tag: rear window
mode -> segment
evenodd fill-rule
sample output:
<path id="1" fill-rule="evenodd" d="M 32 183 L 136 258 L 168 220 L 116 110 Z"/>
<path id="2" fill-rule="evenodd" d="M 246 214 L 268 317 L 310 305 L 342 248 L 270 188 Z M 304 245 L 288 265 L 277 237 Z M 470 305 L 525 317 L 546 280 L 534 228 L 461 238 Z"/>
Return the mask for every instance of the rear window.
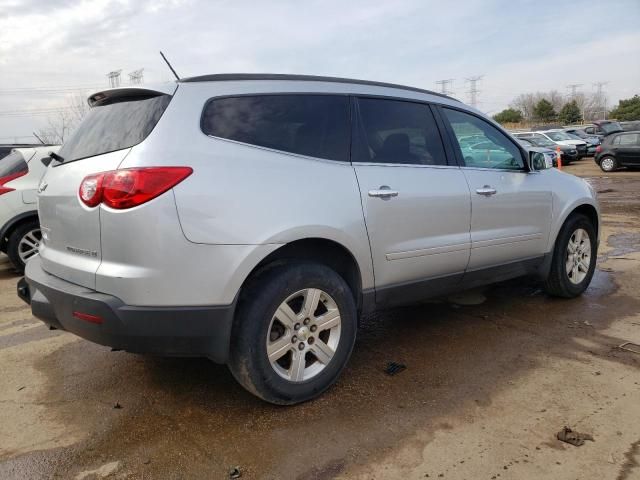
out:
<path id="1" fill-rule="evenodd" d="M 210 100 L 204 108 L 201 125 L 202 130 L 205 134 L 216 137 L 307 156 L 340 161 L 349 161 L 350 126 L 349 121 L 349 99 L 345 96 L 323 95 L 288 95 L 263 95 L 215 98 Z"/>
<path id="2" fill-rule="evenodd" d="M 168 95 L 157 95 L 159 96 L 125 97 L 104 105 L 94 106 L 89 112 L 69 140 L 66 141 L 58 153 L 67 162 L 85 158 L 131 147 L 141 142 L 148 136 L 159 120 L 172 98 Z"/>
<path id="3" fill-rule="evenodd" d="M 28 166 L 26 161 L 21 153 L 17 151 L 13 151 L 13 152 L 3 158 L 0 159 L 0 179 L 14 175 L 23 172 L 28 172 Z"/>

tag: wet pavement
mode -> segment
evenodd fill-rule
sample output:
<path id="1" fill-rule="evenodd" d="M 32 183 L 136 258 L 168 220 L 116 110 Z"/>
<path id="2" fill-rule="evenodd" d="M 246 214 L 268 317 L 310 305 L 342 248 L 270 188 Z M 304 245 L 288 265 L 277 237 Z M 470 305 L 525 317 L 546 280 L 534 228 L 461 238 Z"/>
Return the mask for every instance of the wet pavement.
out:
<path id="1" fill-rule="evenodd" d="M 569 479 L 640 478 L 640 356 L 618 348 L 624 341 L 640 342 L 640 172 L 601 173 L 589 158 L 566 169 L 585 177 L 595 186 L 603 204 L 604 229 L 598 267 L 592 285 L 581 299 L 561 300 L 546 297 L 535 282 L 518 280 L 417 306 L 376 313 L 363 320 L 353 358 L 336 386 L 319 399 L 296 407 L 277 407 L 263 403 L 238 386 L 226 368 L 202 359 L 158 358 L 111 351 L 63 332 L 47 330 L 14 295 L 17 277 L 0 257 L 0 479 L 96 478 L 227 479 L 237 466 L 242 479 L 419 478 L 487 479 L 530 478 Z M 595 440 L 577 448 L 557 440 L 555 434 L 566 425 L 594 436 Z M 391 377 L 383 373 L 388 361 L 405 364 L 407 369 Z"/>

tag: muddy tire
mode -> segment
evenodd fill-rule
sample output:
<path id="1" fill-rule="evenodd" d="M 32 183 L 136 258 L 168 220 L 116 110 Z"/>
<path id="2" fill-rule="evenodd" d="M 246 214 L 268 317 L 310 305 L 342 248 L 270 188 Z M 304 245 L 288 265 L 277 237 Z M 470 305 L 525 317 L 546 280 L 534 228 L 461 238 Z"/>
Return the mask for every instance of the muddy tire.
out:
<path id="1" fill-rule="evenodd" d="M 568 218 L 559 233 L 555 244 L 550 272 L 544 284 L 545 291 L 552 296 L 567 298 L 573 298 L 582 294 L 590 284 L 595 270 L 597 255 L 597 239 L 595 227 L 589 218 L 581 214 L 575 214 Z"/>
<path id="2" fill-rule="evenodd" d="M 599 165 L 602 171 L 606 172 L 610 172 L 614 171 L 618 168 L 618 164 L 616 159 L 610 156 L 606 156 L 600 159 Z"/>
<path id="3" fill-rule="evenodd" d="M 306 401 L 318 396 L 335 383 L 350 357 L 355 340 L 357 327 L 356 307 L 353 295 L 347 283 L 333 270 L 323 265 L 311 263 L 294 263 L 275 267 L 250 281 L 241 294 L 232 334 L 229 367 L 236 380 L 249 391 L 267 402 L 283 405 L 290 405 Z"/>
<path id="4" fill-rule="evenodd" d="M 41 241 L 41 235 L 40 226 L 38 220 L 31 220 L 18 226 L 9 236 L 7 244 L 7 255 L 14 268 L 20 273 L 24 272 L 25 262 L 38 252 L 38 248 Z"/>

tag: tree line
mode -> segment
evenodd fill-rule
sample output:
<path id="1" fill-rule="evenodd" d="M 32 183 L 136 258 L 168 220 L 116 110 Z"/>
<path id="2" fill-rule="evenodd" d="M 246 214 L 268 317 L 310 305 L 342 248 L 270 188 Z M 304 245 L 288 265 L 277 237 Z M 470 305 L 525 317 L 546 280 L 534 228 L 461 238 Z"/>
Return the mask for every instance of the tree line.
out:
<path id="1" fill-rule="evenodd" d="M 602 118 L 604 101 L 596 95 L 587 96 L 583 94 L 577 94 L 567 101 L 557 90 L 545 93 L 533 93 L 521 94 L 512 101 L 509 107 L 500 112 L 493 117 L 498 123 L 515 123 L 539 121 L 545 123 L 556 122 L 567 125 L 600 118 Z M 617 106 L 608 112 L 608 117 L 623 121 L 640 120 L 640 96 L 636 95 L 632 98 L 620 100 Z"/>

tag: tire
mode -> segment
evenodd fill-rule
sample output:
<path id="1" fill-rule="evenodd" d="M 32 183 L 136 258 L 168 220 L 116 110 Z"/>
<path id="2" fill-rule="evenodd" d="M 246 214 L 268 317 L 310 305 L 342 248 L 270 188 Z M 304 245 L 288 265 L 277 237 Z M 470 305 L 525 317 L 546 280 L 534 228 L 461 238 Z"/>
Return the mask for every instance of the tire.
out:
<path id="1" fill-rule="evenodd" d="M 312 263 L 295 263 L 276 266 L 255 278 L 244 288 L 240 299 L 232 333 L 229 367 L 236 380 L 251 393 L 268 402 L 281 405 L 292 405 L 316 398 L 335 383 L 350 357 L 356 337 L 357 323 L 356 306 L 352 292 L 344 279 L 331 269 L 323 265 Z M 317 307 L 311 315 L 306 314 L 304 305 L 308 298 L 312 305 L 318 297 Z M 322 352 L 333 352 L 332 357 L 327 354 Z M 331 328 L 322 329 L 324 318 L 324 325 Z"/>
<path id="2" fill-rule="evenodd" d="M 614 157 L 610 156 L 605 156 L 600 160 L 599 165 L 602 171 L 605 172 L 610 172 L 615 171 L 618 167 L 618 163 L 616 159 Z"/>
<path id="3" fill-rule="evenodd" d="M 37 219 L 33 219 L 16 227 L 9 236 L 7 244 L 7 255 L 14 268 L 20 273 L 24 272 L 25 262 L 27 260 L 37 253 L 41 239 L 40 225 Z"/>
<path id="4" fill-rule="evenodd" d="M 594 224 L 583 214 L 574 214 L 568 218 L 558 235 L 554 249 L 550 271 L 544 285 L 546 292 L 554 297 L 573 298 L 582 294 L 590 284 L 595 270 L 597 255 L 597 239 Z M 573 245 L 570 250 L 569 244 L 570 240 Z M 584 265 L 585 260 L 589 263 Z M 580 263 L 581 267 L 574 262 Z M 575 253 L 570 253 L 572 249 Z"/>

